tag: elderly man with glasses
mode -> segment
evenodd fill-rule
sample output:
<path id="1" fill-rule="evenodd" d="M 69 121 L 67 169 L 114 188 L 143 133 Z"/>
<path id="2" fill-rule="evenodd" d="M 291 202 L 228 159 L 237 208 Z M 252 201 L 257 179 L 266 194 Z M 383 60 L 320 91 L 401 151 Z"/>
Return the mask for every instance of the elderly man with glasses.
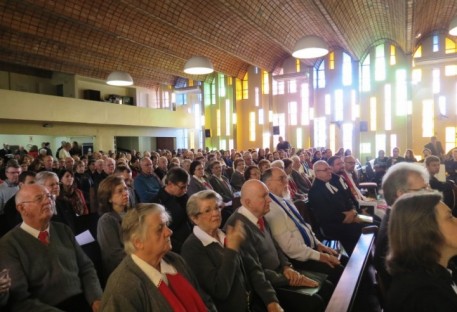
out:
<path id="1" fill-rule="evenodd" d="M 36 184 L 22 186 L 16 196 L 16 207 L 24 221 L 5 235 L 0 241 L 0 267 L 8 269 L 12 282 L 10 290 L 9 303 L 12 311 L 55 311 L 59 310 L 70 311 L 98 311 L 102 291 L 93 264 L 75 240 L 72 231 L 65 224 L 50 222 L 53 215 L 52 205 L 54 198 L 44 186 Z"/>

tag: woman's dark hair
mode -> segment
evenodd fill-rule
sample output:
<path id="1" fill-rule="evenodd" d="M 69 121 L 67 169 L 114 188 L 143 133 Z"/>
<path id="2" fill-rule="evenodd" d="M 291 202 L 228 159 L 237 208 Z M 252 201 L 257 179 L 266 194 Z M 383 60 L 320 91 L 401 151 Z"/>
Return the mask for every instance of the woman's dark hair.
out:
<path id="1" fill-rule="evenodd" d="M 98 205 L 99 205 L 98 210 L 100 215 L 104 214 L 102 213 L 113 211 L 113 207 L 111 202 L 111 198 L 116 187 L 121 184 L 124 180 L 122 177 L 114 175 L 110 175 L 101 182 L 98 189 L 97 193 Z"/>
<path id="2" fill-rule="evenodd" d="M 191 176 L 192 175 L 193 176 L 195 172 L 197 166 L 202 165 L 201 161 L 195 160 L 190 164 L 189 172 Z"/>
<path id="3" fill-rule="evenodd" d="M 394 275 L 405 272 L 418 271 L 432 271 L 437 266 L 441 256 L 440 249 L 444 242 L 444 237 L 440 231 L 437 219 L 437 212 L 435 207 L 439 204 L 442 197 L 439 192 L 421 191 L 417 192 L 407 193 L 398 198 L 392 208 L 389 221 L 388 233 L 389 241 L 389 252 L 387 256 L 387 269 L 390 274 Z"/>
<path id="4" fill-rule="evenodd" d="M 249 180 L 251 175 L 251 170 L 256 169 L 260 171 L 259 167 L 256 165 L 251 165 L 247 167 L 246 166 L 244 173 L 244 175 L 245 181 Z"/>
<path id="5" fill-rule="evenodd" d="M 61 180 L 62 182 L 62 177 L 68 172 L 73 178 L 74 176 L 74 172 L 71 170 L 65 169 L 61 169 L 63 170 L 59 171 L 58 177 L 60 182 Z"/>

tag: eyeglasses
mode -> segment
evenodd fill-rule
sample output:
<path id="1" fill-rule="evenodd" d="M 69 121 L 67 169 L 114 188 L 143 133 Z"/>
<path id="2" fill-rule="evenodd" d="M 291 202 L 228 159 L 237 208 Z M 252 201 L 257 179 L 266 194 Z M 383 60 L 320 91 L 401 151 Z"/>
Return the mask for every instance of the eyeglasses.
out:
<path id="1" fill-rule="evenodd" d="M 432 191 L 432 187 L 431 189 L 430 185 L 427 185 L 421 188 L 413 189 L 408 189 L 408 192 L 412 192 L 427 191 Z"/>
<path id="2" fill-rule="evenodd" d="M 208 208 L 201 212 L 198 212 L 196 215 L 196 216 L 206 214 L 208 214 L 216 211 L 219 212 L 223 209 L 222 208 L 221 206 L 219 206 L 212 208 Z"/>
<path id="3" fill-rule="evenodd" d="M 316 169 L 315 171 L 317 172 L 322 171 L 323 172 L 328 171 L 326 172 L 333 170 L 331 168 L 328 168 L 324 169 Z"/>
<path id="4" fill-rule="evenodd" d="M 33 203 L 42 203 L 46 201 L 48 199 L 51 201 L 55 201 L 55 195 L 47 193 L 48 194 L 42 194 L 37 196 L 34 200 L 26 201 L 21 202 L 20 204 Z"/>

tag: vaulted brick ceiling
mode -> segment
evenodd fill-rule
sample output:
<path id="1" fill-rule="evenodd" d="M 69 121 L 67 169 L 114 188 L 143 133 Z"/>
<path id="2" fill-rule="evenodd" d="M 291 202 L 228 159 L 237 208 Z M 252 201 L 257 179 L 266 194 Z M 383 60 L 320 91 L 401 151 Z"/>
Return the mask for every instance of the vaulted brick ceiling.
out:
<path id="1" fill-rule="evenodd" d="M 413 53 L 420 39 L 435 31 L 445 32 L 451 20 L 457 13 L 457 1 L 451 0 L 157 0 L 0 0 L 0 61 L 7 63 L 104 79 L 111 71 L 118 70 L 129 72 L 134 79 L 136 85 L 152 87 L 160 83 L 174 84 L 179 77 L 196 78 L 183 73 L 182 69 L 187 59 L 194 55 L 206 55 L 213 63 L 216 71 L 235 77 L 242 78 L 251 64 L 273 72 L 290 56 L 296 41 L 303 36 L 313 34 L 321 37 L 333 48 L 343 48 L 358 61 L 374 45 L 386 39 L 397 44 L 406 54 Z M 303 62 L 311 67 L 315 60 Z"/>

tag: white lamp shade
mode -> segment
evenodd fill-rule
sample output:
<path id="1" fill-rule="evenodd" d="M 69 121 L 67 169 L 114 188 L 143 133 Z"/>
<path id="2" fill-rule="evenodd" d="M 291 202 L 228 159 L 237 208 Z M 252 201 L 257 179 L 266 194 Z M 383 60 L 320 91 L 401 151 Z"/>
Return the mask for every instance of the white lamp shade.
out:
<path id="1" fill-rule="evenodd" d="M 119 86 L 128 86 L 133 85 L 133 80 L 129 73 L 118 71 L 114 71 L 107 77 L 107 81 L 106 81 L 108 85 Z"/>
<path id="2" fill-rule="evenodd" d="M 201 56 L 194 56 L 191 58 L 185 63 L 184 68 L 184 72 L 188 74 L 200 75 L 209 74 L 213 72 L 214 71 L 213 66 L 211 62 L 208 58 Z"/>
<path id="3" fill-rule="evenodd" d="M 449 26 L 449 34 L 453 36 L 457 36 L 457 17 L 454 17 L 451 22 Z"/>
<path id="4" fill-rule="evenodd" d="M 307 59 L 321 57 L 325 55 L 329 52 L 327 44 L 319 37 L 315 36 L 307 36 L 298 40 L 294 48 L 292 55 L 293 57 L 303 59 Z"/>

